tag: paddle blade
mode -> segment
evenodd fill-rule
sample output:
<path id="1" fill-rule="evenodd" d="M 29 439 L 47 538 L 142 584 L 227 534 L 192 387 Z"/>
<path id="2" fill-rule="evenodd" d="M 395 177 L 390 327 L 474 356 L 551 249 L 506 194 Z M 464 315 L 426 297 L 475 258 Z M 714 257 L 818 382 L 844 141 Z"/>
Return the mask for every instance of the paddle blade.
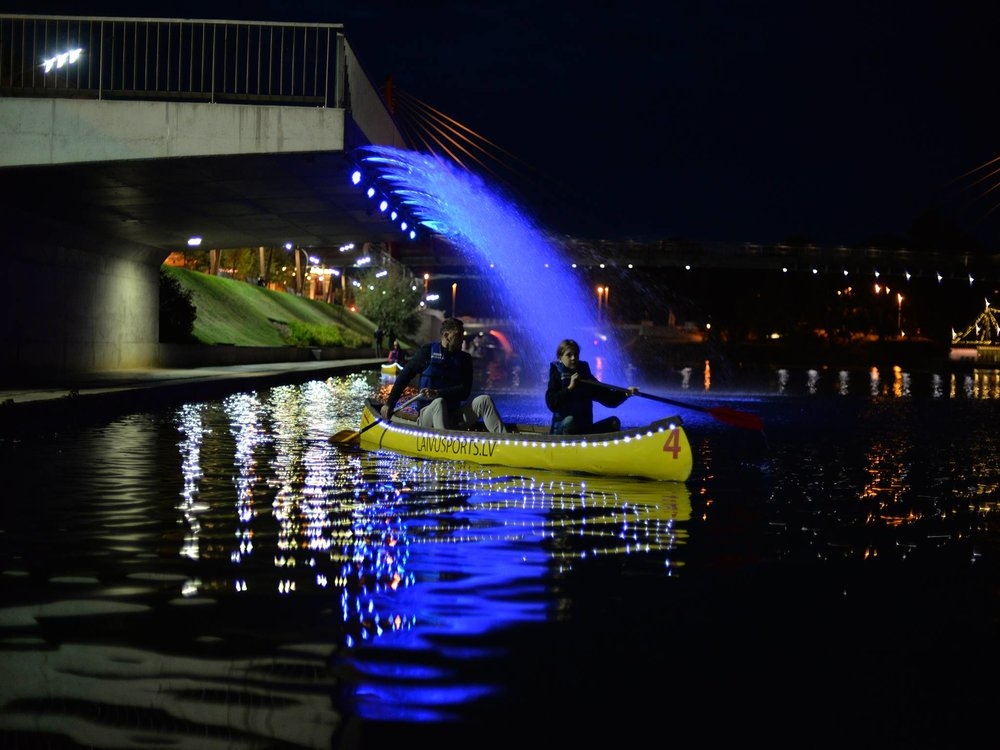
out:
<path id="1" fill-rule="evenodd" d="M 349 446 L 357 446 L 359 443 L 360 435 L 360 431 L 346 430 L 340 430 L 329 438 L 329 443 L 333 444 Z"/>
<path id="2" fill-rule="evenodd" d="M 714 407 L 712 408 L 707 408 L 706 412 L 718 421 L 737 427 L 759 431 L 763 431 L 763 423 L 759 416 L 749 413 L 723 407 Z"/>

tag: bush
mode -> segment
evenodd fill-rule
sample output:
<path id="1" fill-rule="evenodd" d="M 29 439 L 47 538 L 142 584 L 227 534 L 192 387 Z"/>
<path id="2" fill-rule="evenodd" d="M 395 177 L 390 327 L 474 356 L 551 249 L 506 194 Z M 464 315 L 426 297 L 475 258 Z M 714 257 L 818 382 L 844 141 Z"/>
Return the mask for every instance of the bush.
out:
<path id="1" fill-rule="evenodd" d="M 362 340 L 360 334 L 335 326 L 316 325 L 315 323 L 306 323 L 296 320 L 291 320 L 287 322 L 288 329 L 284 337 L 286 342 L 291 346 L 344 346 L 353 348 L 359 346 Z"/>
<path id="2" fill-rule="evenodd" d="M 193 333 L 197 312 L 192 300 L 192 292 L 181 285 L 178 280 L 170 276 L 161 267 L 159 278 L 159 342 L 164 343 L 191 343 L 195 341 Z"/>

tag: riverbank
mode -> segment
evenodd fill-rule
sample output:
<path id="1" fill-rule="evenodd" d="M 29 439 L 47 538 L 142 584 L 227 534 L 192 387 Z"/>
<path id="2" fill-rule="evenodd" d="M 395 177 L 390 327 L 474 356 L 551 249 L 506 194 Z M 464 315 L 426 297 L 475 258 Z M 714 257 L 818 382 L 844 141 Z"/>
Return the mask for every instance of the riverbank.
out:
<path id="1" fill-rule="evenodd" d="M 313 379 L 379 368 L 382 360 L 370 357 L 356 357 L 333 360 L 288 361 L 180 368 L 156 368 L 95 372 L 63 377 L 57 382 L 19 387 L 0 386 L 0 433 L 22 432 L 26 429 L 60 429 L 96 418 L 109 418 L 121 414 L 152 409 L 187 400 L 205 400 L 226 395 L 236 389 L 254 389 L 283 384 L 294 384 Z"/>

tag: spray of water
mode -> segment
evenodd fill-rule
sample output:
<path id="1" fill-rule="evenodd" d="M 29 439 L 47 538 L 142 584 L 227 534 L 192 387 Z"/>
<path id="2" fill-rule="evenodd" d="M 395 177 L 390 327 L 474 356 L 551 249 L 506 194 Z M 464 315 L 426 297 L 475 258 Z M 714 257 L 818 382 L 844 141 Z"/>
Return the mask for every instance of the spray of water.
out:
<path id="1" fill-rule="evenodd" d="M 611 328 L 599 322 L 595 291 L 588 288 L 582 275 L 511 198 L 479 176 L 438 157 L 384 146 L 361 148 L 361 162 L 369 173 L 426 228 L 447 239 L 469 261 L 488 274 L 490 293 L 488 305 L 495 317 L 509 321 L 509 332 L 528 382 L 533 372 L 542 382 L 559 343 L 564 338 L 575 338 L 581 345 L 581 357 L 589 361 L 599 378 L 608 383 L 623 384 L 627 370 L 622 348 Z"/>

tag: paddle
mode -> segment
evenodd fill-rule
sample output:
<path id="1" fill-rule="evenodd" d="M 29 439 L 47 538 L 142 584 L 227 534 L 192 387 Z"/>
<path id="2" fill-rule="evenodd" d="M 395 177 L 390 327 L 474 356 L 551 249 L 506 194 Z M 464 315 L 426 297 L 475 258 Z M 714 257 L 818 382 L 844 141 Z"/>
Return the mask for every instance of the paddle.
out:
<path id="1" fill-rule="evenodd" d="M 355 443 L 360 437 L 360 435 L 382 421 L 381 417 L 376 416 L 374 420 L 364 427 L 359 430 L 342 430 L 336 433 L 329 438 L 329 443 L 340 444 L 348 444 Z M 421 397 L 420 391 L 413 396 L 396 405 L 396 411 L 400 410 Z"/>
<path id="2" fill-rule="evenodd" d="M 759 416 L 750 413 L 723 407 L 704 407 L 688 403 L 681 402 L 663 397 L 638 391 L 632 395 L 683 408 L 706 413 L 719 421 L 732 426 L 759 431 L 763 431 L 763 423 Z M 584 381 L 589 384 L 617 391 L 626 392 L 628 388 L 606 384 L 599 381 Z"/>

